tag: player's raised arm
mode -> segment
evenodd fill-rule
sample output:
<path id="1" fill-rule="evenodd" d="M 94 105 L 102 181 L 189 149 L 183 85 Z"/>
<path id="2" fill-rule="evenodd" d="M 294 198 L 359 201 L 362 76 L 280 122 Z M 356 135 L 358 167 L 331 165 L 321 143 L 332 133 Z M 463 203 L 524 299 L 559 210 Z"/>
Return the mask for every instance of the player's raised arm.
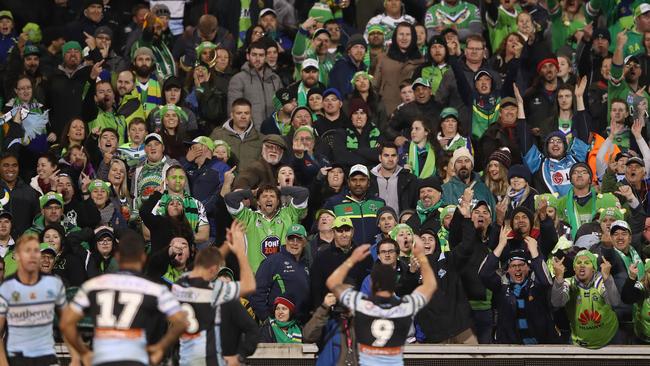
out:
<path id="1" fill-rule="evenodd" d="M 350 270 L 358 263 L 367 257 L 370 253 L 370 244 L 365 244 L 357 247 L 352 253 L 349 258 L 344 261 L 328 278 L 326 282 L 327 287 L 333 292 L 336 297 L 340 299 L 340 296 L 343 291 L 349 287 L 349 286 L 343 284 L 343 282 Z"/>
<path id="2" fill-rule="evenodd" d="M 428 302 L 437 288 L 437 282 L 429 262 L 424 252 L 424 245 L 422 239 L 416 235 L 414 237 L 414 243 L 412 253 L 416 258 L 420 265 L 420 270 L 423 283 L 414 290 L 424 295 Z"/>
<path id="3" fill-rule="evenodd" d="M 231 226 L 227 241 L 230 249 L 237 257 L 240 270 L 240 296 L 246 296 L 254 292 L 255 292 L 256 286 L 255 278 L 246 254 L 245 226 L 235 219 Z"/>

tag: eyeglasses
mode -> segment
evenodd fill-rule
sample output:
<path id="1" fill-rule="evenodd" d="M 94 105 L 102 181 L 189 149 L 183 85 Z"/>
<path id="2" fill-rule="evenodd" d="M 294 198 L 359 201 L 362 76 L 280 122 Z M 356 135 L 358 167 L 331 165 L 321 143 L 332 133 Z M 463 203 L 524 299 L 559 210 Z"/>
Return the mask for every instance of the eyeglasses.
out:
<path id="1" fill-rule="evenodd" d="M 108 237 L 104 237 L 106 238 L 103 238 L 97 241 L 97 243 L 104 244 L 112 244 L 112 239 Z"/>
<path id="2" fill-rule="evenodd" d="M 390 250 L 383 250 L 379 251 L 379 254 L 382 255 L 386 255 L 395 254 L 396 252 L 395 248 Z"/>
<path id="3" fill-rule="evenodd" d="M 264 36 L 265 34 L 265 32 L 261 31 L 253 31 L 253 34 L 256 35 Z"/>

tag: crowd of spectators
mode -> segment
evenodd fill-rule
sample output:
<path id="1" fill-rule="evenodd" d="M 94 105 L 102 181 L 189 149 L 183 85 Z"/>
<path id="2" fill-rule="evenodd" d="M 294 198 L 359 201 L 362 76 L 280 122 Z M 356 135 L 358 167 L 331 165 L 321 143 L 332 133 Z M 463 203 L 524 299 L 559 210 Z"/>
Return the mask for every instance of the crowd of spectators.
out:
<path id="1" fill-rule="evenodd" d="M 395 268 L 395 297 L 406 295 L 422 283 L 419 261 L 411 253 L 415 238 L 421 239 L 439 288 L 417 316 L 408 342 L 482 344 L 573 344 L 589 348 L 650 342 L 650 146 L 649 106 L 650 64 L 650 4 L 643 0 L 429 0 L 168 0 L 132 1 L 0 0 L 0 207 L 0 254 L 4 278 L 16 272 L 12 246 L 21 234 L 37 235 L 43 244 L 41 271 L 60 276 L 70 297 L 85 280 L 118 270 L 114 257 L 121 229 L 137 229 L 149 244 L 145 275 L 169 286 L 191 269 L 197 249 L 222 244 L 233 219 L 246 227 L 248 261 L 256 275 L 257 291 L 220 311 L 251 316 L 240 326 L 228 321 L 227 328 L 246 328 L 242 343 L 223 346 L 230 363 L 253 352 L 255 342 L 317 343 L 319 365 L 350 364 L 355 358 L 353 316 L 326 287 L 326 280 L 359 245 L 370 244 L 372 254 L 349 271 L 346 282 L 371 296 L 371 272 L 376 262 Z M 230 257 L 219 278 L 238 278 L 237 261 Z"/>

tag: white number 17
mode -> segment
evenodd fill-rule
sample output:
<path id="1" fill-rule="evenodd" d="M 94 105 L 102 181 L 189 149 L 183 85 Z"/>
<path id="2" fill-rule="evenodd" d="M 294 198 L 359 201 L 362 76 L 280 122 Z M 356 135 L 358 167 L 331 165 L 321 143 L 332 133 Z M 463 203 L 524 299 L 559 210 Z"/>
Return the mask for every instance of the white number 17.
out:
<path id="1" fill-rule="evenodd" d="M 114 312 L 115 298 L 115 291 L 108 290 L 100 292 L 96 295 L 96 300 L 100 308 L 99 314 L 96 319 L 97 327 L 104 328 L 129 329 L 143 300 L 143 295 L 136 293 L 120 292 L 118 299 L 119 303 L 124 305 L 122 310 L 118 317 Z"/>

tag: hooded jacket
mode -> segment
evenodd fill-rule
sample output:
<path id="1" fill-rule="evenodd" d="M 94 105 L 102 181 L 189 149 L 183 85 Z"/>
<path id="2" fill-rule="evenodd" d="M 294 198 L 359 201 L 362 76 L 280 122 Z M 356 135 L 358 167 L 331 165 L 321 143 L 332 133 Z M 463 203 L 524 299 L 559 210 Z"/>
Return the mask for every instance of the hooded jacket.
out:
<path id="1" fill-rule="evenodd" d="M 16 238 L 31 226 L 34 217 L 40 214 L 39 201 L 39 194 L 28 184 L 21 179 L 19 177 L 13 190 L 9 190 L 5 182 L 0 180 L 0 187 L 5 192 L 2 192 L 3 196 L 8 198 L 8 202 L 2 201 L 3 209 L 10 211 L 13 217 L 12 222 L 12 236 Z"/>
<path id="2" fill-rule="evenodd" d="M 396 191 L 387 193 L 389 196 L 394 195 L 397 197 L 398 203 L 398 207 L 393 207 L 397 212 L 401 212 L 406 209 L 414 209 L 417 198 L 417 178 L 407 170 L 404 169 L 398 166 L 392 177 L 388 179 L 381 176 L 380 170 L 381 164 L 379 164 L 370 171 L 370 187 L 369 191 L 371 195 L 381 196 L 381 191 L 391 187 L 387 180 L 397 178 Z"/>
<path id="3" fill-rule="evenodd" d="M 242 67 L 240 72 L 236 74 L 231 78 L 228 89 L 228 110 L 234 101 L 239 98 L 245 98 L 252 103 L 252 120 L 257 130 L 259 130 L 263 121 L 275 111 L 273 103 L 273 98 L 276 91 L 283 87 L 280 77 L 269 68 L 264 66 L 261 76 L 256 72 L 247 61 Z"/>

